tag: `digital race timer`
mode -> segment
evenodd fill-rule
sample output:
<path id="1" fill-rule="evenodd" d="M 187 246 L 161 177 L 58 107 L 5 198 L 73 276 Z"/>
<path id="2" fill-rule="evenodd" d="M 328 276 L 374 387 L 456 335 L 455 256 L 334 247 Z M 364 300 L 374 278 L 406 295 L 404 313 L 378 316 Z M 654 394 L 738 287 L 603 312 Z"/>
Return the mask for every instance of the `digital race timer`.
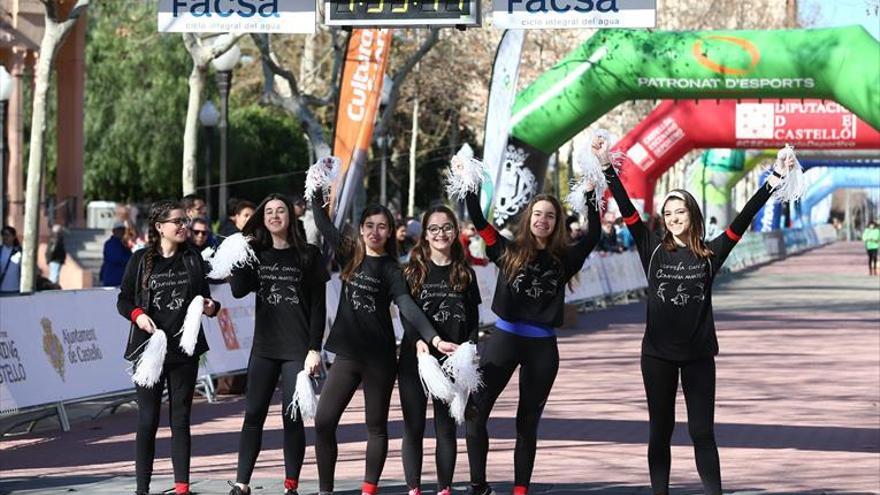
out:
<path id="1" fill-rule="evenodd" d="M 342 26 L 427 26 L 431 25 L 464 26 L 476 26 L 480 24 L 479 0 L 351 0 L 347 1 L 329 0 L 325 4 L 326 25 Z"/>

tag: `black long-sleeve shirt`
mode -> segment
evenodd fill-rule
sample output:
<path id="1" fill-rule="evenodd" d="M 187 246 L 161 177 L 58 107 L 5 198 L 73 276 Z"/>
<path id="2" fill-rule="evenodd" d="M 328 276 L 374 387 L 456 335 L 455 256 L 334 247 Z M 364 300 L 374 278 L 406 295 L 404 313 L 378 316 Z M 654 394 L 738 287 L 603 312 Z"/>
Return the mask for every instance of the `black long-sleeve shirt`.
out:
<path id="1" fill-rule="evenodd" d="M 753 217 L 771 196 L 772 189 L 768 183 L 760 187 L 725 231 L 706 244 L 713 254 L 708 257 L 699 257 L 687 247 L 678 247 L 671 251 L 664 248 L 659 234 L 650 231 L 642 221 L 613 167 L 609 167 L 605 173 L 609 186 L 626 224 L 633 236 L 648 282 L 648 297 L 646 329 L 642 344 L 642 354 L 671 360 L 682 361 L 711 357 L 719 353 L 711 300 L 711 287 L 717 273 L 729 254 L 748 227 Z"/>
<path id="2" fill-rule="evenodd" d="M 268 248 L 258 251 L 259 266 L 255 267 L 246 266 L 233 272 L 230 282 L 233 295 L 239 299 L 251 292 L 256 292 L 255 330 L 252 353 L 257 356 L 283 360 L 301 359 L 309 350 L 320 351 L 324 331 L 326 315 L 325 285 L 329 277 L 320 252 L 315 246 L 308 245 L 303 257 L 308 263 L 304 265 L 294 248 L 279 249 Z"/>
<path id="3" fill-rule="evenodd" d="M 459 344 L 468 341 L 476 342 L 479 328 L 479 305 L 481 301 L 476 275 L 470 267 L 471 283 L 460 291 L 456 291 L 449 283 L 452 265 L 440 266 L 428 260 L 428 271 L 419 293 L 414 296 L 414 300 L 431 322 L 442 340 Z M 402 318 L 405 334 L 401 344 L 400 357 L 401 361 L 415 356 L 415 343 L 420 337 L 417 330 L 406 319 Z M 430 346 L 435 357 L 441 357 L 440 352 Z"/>
<path id="4" fill-rule="evenodd" d="M 165 362 L 180 362 L 195 359 L 209 349 L 201 326 L 193 356 L 188 356 L 179 349 L 180 338 L 178 334 L 184 321 L 189 304 L 196 295 L 201 295 L 207 299 L 211 299 L 209 286 L 205 276 L 204 263 L 200 255 L 182 243 L 175 254 L 167 259 L 155 253 L 146 291 L 141 285 L 141 279 L 145 266 L 145 256 L 149 248 L 140 250 L 134 253 L 127 265 L 123 276 L 117 301 L 117 309 L 120 314 L 134 323 L 138 315 L 146 313 L 158 327 L 165 332 L 168 340 L 168 349 Z M 132 324 L 125 355 L 126 359 L 134 359 L 142 350 L 141 345 L 149 338 L 149 334 Z M 215 316 L 221 305 L 215 301 L 215 312 L 211 316 Z"/>
<path id="5" fill-rule="evenodd" d="M 565 284 L 580 271 L 583 264 L 598 242 L 600 234 L 599 215 L 594 199 L 594 193 L 590 191 L 587 195 L 588 213 L 588 233 L 566 249 L 564 255 L 558 262 L 545 250 L 540 250 L 536 258 L 527 263 L 522 271 L 511 278 L 500 269 L 498 274 L 492 308 L 496 315 L 509 322 L 521 322 L 547 327 L 558 327 L 563 324 Z M 510 243 L 483 217 L 477 192 L 466 195 L 467 208 L 472 221 L 487 245 L 487 257 L 497 265 Z M 556 228 L 564 228 L 561 217 L 556 219 Z"/>
<path id="6" fill-rule="evenodd" d="M 392 301 L 396 303 L 403 318 L 413 324 L 420 336 L 429 343 L 438 335 L 428 319 L 412 299 L 397 260 L 388 255 L 378 256 L 365 256 L 361 266 L 354 271 L 349 281 L 343 280 L 338 309 L 325 348 L 350 359 L 364 360 L 395 358 L 396 342 L 389 309 Z M 336 252 L 337 262 L 344 267 L 347 263 L 349 254 L 341 251 L 342 237 L 321 206 L 313 203 L 312 207 L 317 227 Z"/>

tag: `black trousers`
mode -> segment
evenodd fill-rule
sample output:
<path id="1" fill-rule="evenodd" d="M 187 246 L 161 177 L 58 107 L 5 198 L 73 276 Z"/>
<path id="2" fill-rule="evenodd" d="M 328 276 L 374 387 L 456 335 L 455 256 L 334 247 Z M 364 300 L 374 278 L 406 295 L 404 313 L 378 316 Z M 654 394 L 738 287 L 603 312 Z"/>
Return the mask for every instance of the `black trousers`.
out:
<path id="1" fill-rule="evenodd" d="M 538 338 L 522 337 L 497 329 L 486 342 L 481 354 L 480 365 L 485 386 L 471 398 L 472 411 L 467 419 L 467 443 L 470 468 L 471 483 L 477 485 L 486 484 L 486 467 L 489 444 L 487 425 L 490 413 L 497 399 L 506 386 L 517 366 L 519 366 L 519 399 L 516 417 L 516 441 L 514 455 L 515 485 L 527 487 L 530 483 L 536 451 L 538 424 L 558 370 L 559 358 L 556 337 Z"/>
<path id="2" fill-rule="evenodd" d="M 180 363 L 165 363 L 159 381 L 151 388 L 136 386 L 136 400 L 138 407 L 138 424 L 135 443 L 136 447 L 135 466 L 137 485 L 137 491 L 148 493 L 152 475 L 155 452 L 156 435 L 159 423 L 163 389 L 167 385 L 169 400 L 169 412 L 171 435 L 171 456 L 175 482 L 188 484 L 191 452 L 190 421 L 192 404 L 198 369 L 198 360 L 193 360 Z"/>
<path id="3" fill-rule="evenodd" d="M 402 441 L 402 458 L 406 483 L 410 489 L 420 487 L 423 459 L 423 442 L 428 401 L 418 373 L 416 355 L 402 355 L 398 377 L 398 383 L 400 399 L 404 421 L 404 429 Z M 438 491 L 452 485 L 457 453 L 456 426 L 455 420 L 450 416 L 448 406 L 441 401 L 432 398 L 434 426 L 436 442 L 435 459 L 438 478 Z"/>
<path id="4" fill-rule="evenodd" d="M 320 491 L 333 491 L 336 461 L 338 452 L 337 446 L 336 431 L 342 415 L 358 387 L 362 384 L 365 406 L 365 420 L 368 432 L 364 481 L 377 485 L 387 456 L 388 444 L 387 422 L 391 396 L 397 371 L 397 364 L 394 358 L 365 362 L 337 355 L 331 368 L 319 399 L 315 421 L 316 440 L 315 445 L 318 468 Z"/>
<path id="5" fill-rule="evenodd" d="M 655 494 L 667 494 L 669 490 L 669 477 L 671 461 L 670 443 L 675 423 L 675 401 L 677 392 L 679 373 L 687 408 L 689 433 L 694 447 L 697 468 L 705 494 L 718 495 L 722 493 L 719 456 L 714 434 L 715 370 L 714 357 L 694 361 L 678 362 L 642 355 L 641 367 L 648 405 L 650 422 L 650 435 L 648 453 L 648 460 L 652 489 Z"/>
<path id="6" fill-rule="evenodd" d="M 297 374 L 303 370 L 304 358 L 293 360 L 279 360 L 257 356 L 252 354 L 249 361 L 247 376 L 246 405 L 245 415 L 240 437 L 237 476 L 237 482 L 245 484 L 249 483 L 262 443 L 263 429 L 271 401 L 280 376 L 282 385 L 283 443 L 285 470 L 285 478 L 298 480 L 305 455 L 305 432 L 301 416 L 297 413 L 296 420 L 291 419 L 288 408 L 295 390 Z"/>

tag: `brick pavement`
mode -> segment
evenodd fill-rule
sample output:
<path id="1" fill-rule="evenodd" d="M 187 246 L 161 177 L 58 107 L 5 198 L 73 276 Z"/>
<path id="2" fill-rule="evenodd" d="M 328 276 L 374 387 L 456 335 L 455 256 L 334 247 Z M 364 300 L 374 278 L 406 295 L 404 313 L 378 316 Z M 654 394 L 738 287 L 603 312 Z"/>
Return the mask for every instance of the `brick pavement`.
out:
<path id="1" fill-rule="evenodd" d="M 858 243 L 839 243 L 718 281 L 714 298 L 721 353 L 717 360 L 718 378 L 716 426 L 726 490 L 765 493 L 880 493 L 880 293 L 880 278 L 866 276 L 864 253 Z M 646 463 L 647 415 L 638 362 L 639 346 L 644 323 L 644 305 L 638 303 L 580 315 L 577 330 L 560 330 L 560 373 L 542 420 L 532 493 L 565 494 L 606 493 L 613 494 L 649 494 Z M 132 493 L 133 411 L 78 424 L 68 433 L 52 432 L 5 439 L 0 446 L 0 494 Z M 199 493 L 226 493 L 225 480 L 234 478 L 238 431 L 244 402 L 229 397 L 219 404 L 198 403 L 193 412 L 193 490 Z M 493 411 L 489 475 L 501 493 L 508 493 L 512 472 L 516 384 L 515 377 Z M 362 424 L 363 404 L 359 394 L 344 416 L 340 432 L 339 491 L 355 489 L 362 474 L 365 430 Z M 264 448 L 254 474 L 254 493 L 280 493 L 282 467 L 280 407 L 275 403 L 266 426 Z M 700 493 L 685 421 L 685 406 L 679 393 L 677 429 L 674 436 L 672 477 L 675 493 Z M 400 453 L 401 414 L 395 397 L 390 418 L 391 445 L 383 479 L 383 493 L 403 493 Z M 164 424 L 159 433 L 154 491 L 171 487 L 168 431 Z M 312 447 L 308 447 L 300 492 L 311 493 L 315 488 L 316 472 Z M 433 442 L 427 439 L 424 485 L 431 487 Z M 467 470 L 462 439 L 456 479 L 465 482 Z"/>

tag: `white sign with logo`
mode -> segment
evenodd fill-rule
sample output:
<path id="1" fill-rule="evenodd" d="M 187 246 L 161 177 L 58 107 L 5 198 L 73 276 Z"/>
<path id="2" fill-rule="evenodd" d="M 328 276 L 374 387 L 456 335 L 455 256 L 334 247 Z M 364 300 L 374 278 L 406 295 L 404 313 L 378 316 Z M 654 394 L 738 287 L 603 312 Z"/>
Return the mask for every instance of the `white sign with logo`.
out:
<path id="1" fill-rule="evenodd" d="M 316 5 L 315 1 L 291 0 L 159 0 L 158 17 L 158 31 L 163 32 L 219 32 L 242 33 L 315 33 Z"/>
<path id="2" fill-rule="evenodd" d="M 508 29 L 587 29 L 610 28 L 651 28 L 656 26 L 656 0 L 493 0 L 492 25 L 497 28 Z"/>
<path id="3" fill-rule="evenodd" d="M 85 290 L 81 291 L 55 291 L 26 296 L 0 298 L 0 412 L 14 411 L 21 408 L 134 388 L 130 376 L 126 371 L 130 363 L 123 358 L 130 325 L 116 310 L 116 290 Z"/>

